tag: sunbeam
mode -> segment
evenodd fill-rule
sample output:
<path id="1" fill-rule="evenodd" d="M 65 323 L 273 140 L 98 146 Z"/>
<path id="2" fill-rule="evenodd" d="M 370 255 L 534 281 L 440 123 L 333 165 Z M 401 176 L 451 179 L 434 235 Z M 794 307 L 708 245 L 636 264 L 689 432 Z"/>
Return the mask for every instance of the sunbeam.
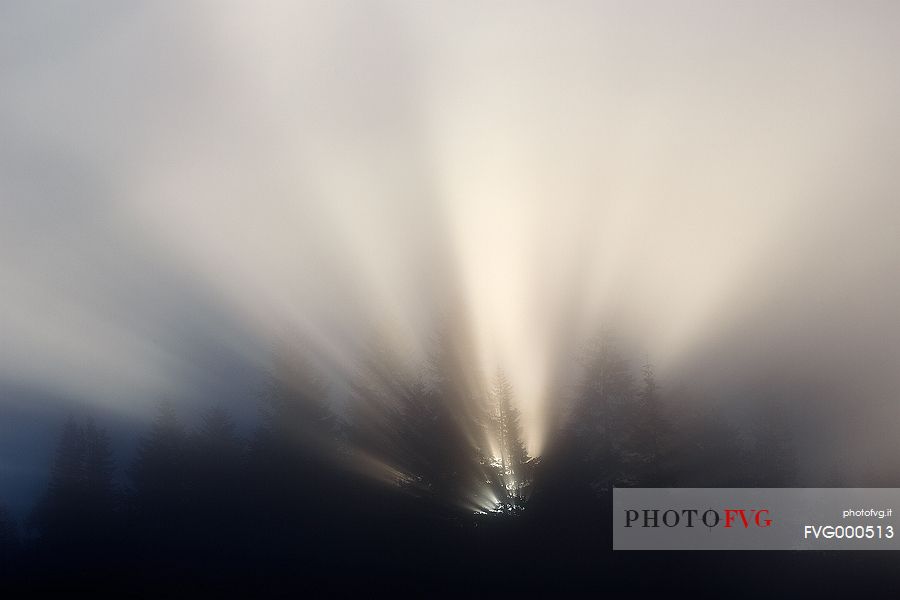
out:
<path id="1" fill-rule="evenodd" d="M 572 2 L 565 11 L 537 2 L 484 6 L 471 3 L 197 3 L 182 11 L 164 3 L 137 5 L 83 18 L 71 7 L 53 19 L 26 5 L 5 9 L 4 63 L 0 126 L 3 133 L 0 259 L 4 277 L 0 316 L 4 337 L 0 374 L 6 384 L 141 418 L 162 396 L 190 408 L 211 394 L 236 407 L 278 369 L 286 348 L 302 347 L 328 382 L 330 411 L 369 430 L 366 441 L 348 441 L 343 451 L 377 480 L 414 482 L 415 462 L 391 436 L 402 386 L 439 393 L 470 445 L 503 462 L 502 442 L 483 430 L 495 374 L 501 369 L 510 383 L 528 457 L 542 456 L 565 412 L 578 350 L 602 327 L 611 324 L 672 382 L 695 381 L 721 397 L 790 355 L 804 354 L 804 377 L 842 372 L 845 391 L 864 381 L 871 422 L 897 417 L 894 369 L 874 373 L 863 363 L 897 349 L 895 257 L 897 112 L 900 96 L 895 7 L 883 5 L 871 13 L 837 5 L 820 11 L 801 5 L 703 6 L 702 14 L 659 3 L 643 6 Z M 865 312 L 860 331 L 847 333 L 839 324 L 846 310 Z M 390 355 L 390 374 L 370 364 L 374 347 Z M 475 465 L 470 496 L 497 499 L 477 490 L 485 477 Z M 443 378 L 454 378 L 454 390 L 439 389 Z M 894 447 L 891 435 L 870 443 Z M 828 291 L 853 288 L 853 299 Z M 864 465 L 871 449 L 850 458 Z"/>

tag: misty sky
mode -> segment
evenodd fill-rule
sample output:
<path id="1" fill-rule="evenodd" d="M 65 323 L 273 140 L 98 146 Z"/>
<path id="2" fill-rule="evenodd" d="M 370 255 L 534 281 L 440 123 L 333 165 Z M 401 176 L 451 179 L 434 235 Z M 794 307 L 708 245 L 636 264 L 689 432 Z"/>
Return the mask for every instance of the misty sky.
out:
<path id="1" fill-rule="evenodd" d="M 851 472 L 900 471 L 895 431 L 900 419 L 900 183 L 900 5 L 893 2 L 20 2 L 0 6 L 0 497 L 35 485 L 60 422 L 69 409 L 89 407 L 117 423 L 142 420 L 161 397 L 192 406 L 213 396 L 247 414 L 275 346 L 298 339 L 340 377 L 372 338 L 387 334 L 413 363 L 423 357 L 441 286 L 454 285 L 471 313 L 478 363 L 487 373 L 502 365 L 518 391 L 530 448 L 539 450 L 545 436 L 540 416 L 574 331 L 585 333 L 609 322 L 635 338 L 670 389 L 686 385 L 711 402 L 737 405 L 772 396 L 808 412 L 810 451 L 823 471 L 838 459 Z"/>

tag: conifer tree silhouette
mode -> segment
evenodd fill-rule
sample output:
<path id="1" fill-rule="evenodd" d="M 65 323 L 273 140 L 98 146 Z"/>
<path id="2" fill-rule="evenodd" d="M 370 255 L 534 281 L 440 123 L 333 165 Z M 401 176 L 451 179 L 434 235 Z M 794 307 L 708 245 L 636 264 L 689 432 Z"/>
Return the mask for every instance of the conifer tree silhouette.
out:
<path id="1" fill-rule="evenodd" d="M 162 557 L 177 556 L 189 521 L 189 464 L 187 456 L 187 435 L 177 416 L 174 406 L 171 402 L 162 402 L 158 407 L 157 415 L 149 431 L 140 442 L 130 473 L 133 490 L 133 516 L 136 520 L 136 534 L 145 553 Z"/>
<path id="2" fill-rule="evenodd" d="M 647 362 L 641 369 L 641 385 L 636 395 L 633 407 L 629 413 L 631 420 L 630 442 L 631 468 L 635 480 L 642 485 L 649 486 L 662 485 L 665 481 L 665 463 L 666 443 L 669 432 L 669 427 L 663 412 L 660 389 L 655 377 L 652 365 Z"/>
<path id="3" fill-rule="evenodd" d="M 70 553 L 73 565 L 105 551 L 112 542 L 112 536 L 117 526 L 117 492 L 113 484 L 114 463 L 108 434 L 89 418 L 83 427 L 73 417 L 69 417 L 64 425 L 51 468 L 49 486 L 32 513 L 28 523 L 37 533 L 41 552 L 52 560 Z"/>
<path id="4" fill-rule="evenodd" d="M 635 387 L 629 361 L 620 352 L 617 338 L 609 332 L 604 330 L 588 342 L 583 358 L 583 374 L 568 427 L 580 446 L 580 451 L 592 472 L 592 486 L 599 490 L 608 490 L 611 486 L 628 482 L 633 477 L 627 467 L 627 416 L 635 401 Z"/>
<path id="5" fill-rule="evenodd" d="M 500 497 L 502 508 L 507 511 L 520 509 L 524 505 L 526 489 L 531 479 L 526 471 L 529 459 L 522 437 L 522 431 L 519 412 L 514 403 L 513 391 L 510 382 L 502 371 L 498 371 L 489 394 L 490 402 L 490 416 L 491 432 L 496 441 L 498 455 L 494 460 L 501 484 Z"/>

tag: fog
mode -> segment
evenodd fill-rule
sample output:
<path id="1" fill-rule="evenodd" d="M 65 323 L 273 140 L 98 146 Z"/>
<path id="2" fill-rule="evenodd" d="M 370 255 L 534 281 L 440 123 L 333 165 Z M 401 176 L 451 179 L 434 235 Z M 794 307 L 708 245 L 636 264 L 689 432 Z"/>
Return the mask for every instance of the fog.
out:
<path id="1" fill-rule="evenodd" d="M 372 340 L 386 338 L 413 367 L 423 361 L 450 295 L 466 307 L 479 375 L 503 368 L 518 393 L 529 450 L 538 455 L 549 434 L 544 419 L 567 363 L 585 335 L 607 325 L 625 332 L 656 367 L 665 388 L 688 388 L 704 402 L 739 406 L 770 396 L 802 412 L 810 472 L 831 472 L 837 463 L 848 481 L 896 469 L 900 340 L 900 252 L 897 163 L 900 152 L 900 7 L 893 3 L 633 3 L 199 2 L 6 4 L 0 10 L 0 330 L 0 412 L 9 415 L 3 436 L 13 436 L 21 414 L 62 415 L 73 406 L 140 420 L 161 397 L 188 405 L 213 395 L 246 413 L 278 347 L 296 344 L 307 349 L 337 381 L 350 376 Z M 26 440 L 0 457 L 3 479 L 12 483 L 30 459 Z"/>

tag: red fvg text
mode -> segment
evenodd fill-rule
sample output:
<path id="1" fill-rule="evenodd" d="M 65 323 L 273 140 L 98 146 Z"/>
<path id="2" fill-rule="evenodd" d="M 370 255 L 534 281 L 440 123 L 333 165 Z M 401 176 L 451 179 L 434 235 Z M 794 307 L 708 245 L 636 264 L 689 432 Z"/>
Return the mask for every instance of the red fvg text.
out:
<path id="1" fill-rule="evenodd" d="M 720 511 L 710 508 L 705 510 L 697 509 L 625 509 L 625 527 L 693 527 L 699 525 L 708 527 L 741 528 L 748 529 L 752 527 L 766 528 L 772 526 L 772 520 L 768 509 L 725 508 Z"/>

